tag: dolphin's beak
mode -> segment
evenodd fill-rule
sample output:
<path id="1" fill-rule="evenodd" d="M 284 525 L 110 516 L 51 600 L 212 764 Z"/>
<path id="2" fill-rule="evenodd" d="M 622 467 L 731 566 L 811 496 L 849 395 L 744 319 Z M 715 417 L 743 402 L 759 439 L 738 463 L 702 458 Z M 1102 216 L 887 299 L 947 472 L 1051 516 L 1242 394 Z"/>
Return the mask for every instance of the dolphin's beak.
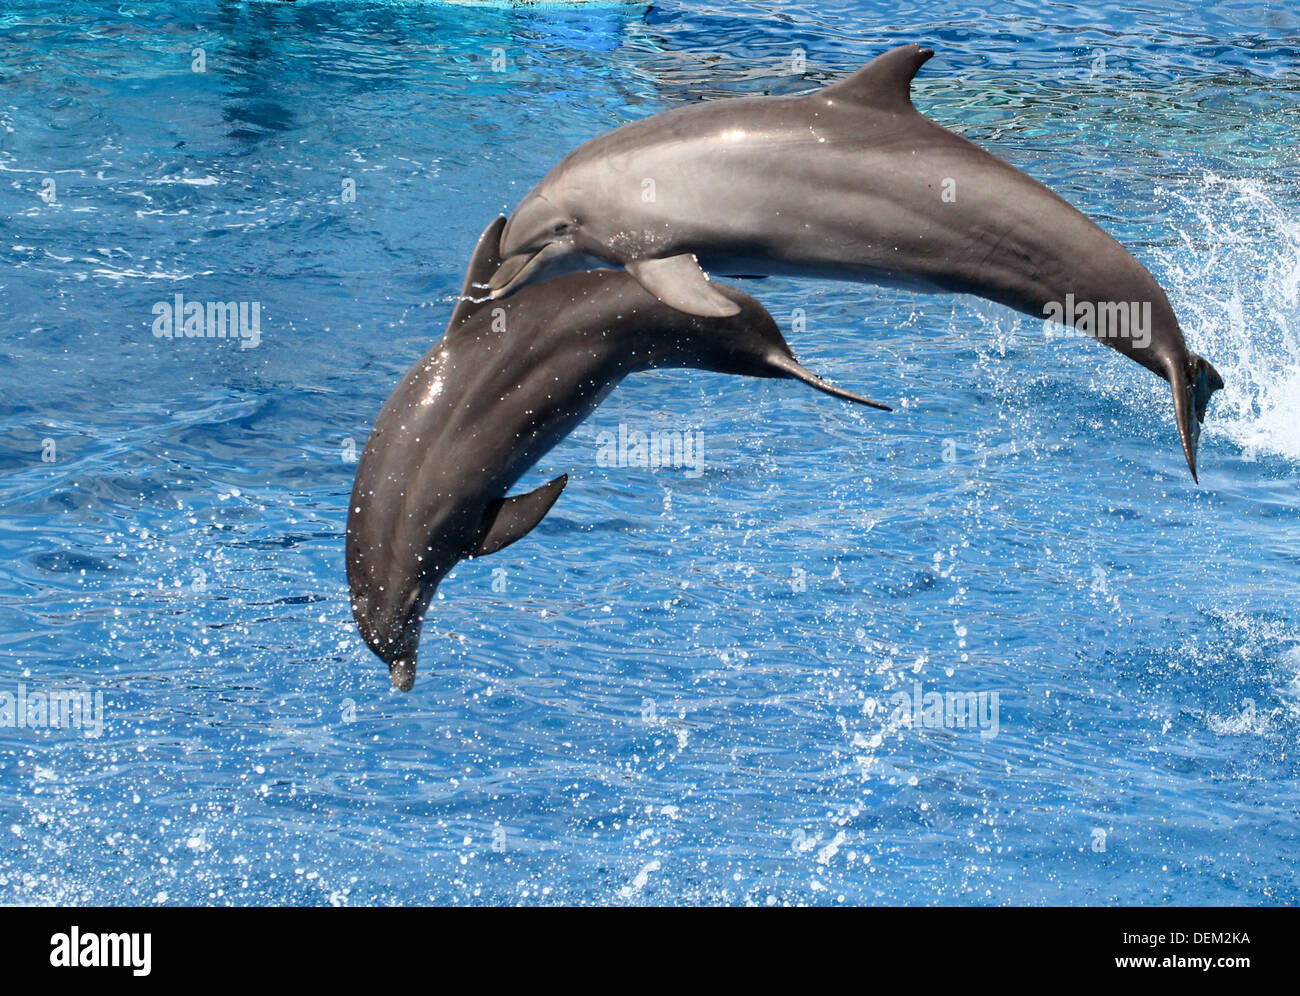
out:
<path id="1" fill-rule="evenodd" d="M 414 658 L 409 660 L 401 659 L 389 663 L 390 677 L 393 687 L 403 692 L 409 692 L 413 688 L 416 670 L 416 663 Z"/>
<path id="2" fill-rule="evenodd" d="M 534 251 L 524 251 L 506 258 L 489 281 L 490 297 L 496 299 L 506 296 L 525 284 L 549 262 L 572 252 L 572 248 L 564 242 L 552 241 Z"/>
<path id="3" fill-rule="evenodd" d="M 389 667 L 390 679 L 393 687 L 403 692 L 409 692 L 414 685 L 422 622 L 422 613 L 416 613 L 414 618 L 401 625 L 393 635 L 368 638 L 371 648 Z"/>
<path id="4" fill-rule="evenodd" d="M 549 260 L 572 251 L 572 246 L 562 239 L 557 239 L 557 228 L 566 221 L 564 214 L 542 194 L 532 193 L 525 198 L 511 215 L 501 233 L 499 249 L 503 262 L 489 281 L 492 299 L 502 297 L 524 285 Z"/>

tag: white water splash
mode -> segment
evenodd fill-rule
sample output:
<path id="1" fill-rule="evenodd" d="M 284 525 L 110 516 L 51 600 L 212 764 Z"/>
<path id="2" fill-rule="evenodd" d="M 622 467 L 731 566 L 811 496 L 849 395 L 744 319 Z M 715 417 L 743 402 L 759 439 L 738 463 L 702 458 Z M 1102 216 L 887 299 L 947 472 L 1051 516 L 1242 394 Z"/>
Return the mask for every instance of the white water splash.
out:
<path id="1" fill-rule="evenodd" d="M 618 894 L 624 899 L 631 899 L 648 884 L 650 874 L 661 870 L 661 863 L 657 860 L 651 860 L 643 865 L 629 885 L 621 887 Z"/>
<path id="2" fill-rule="evenodd" d="M 1181 244 L 1157 252 L 1160 276 L 1174 303 L 1190 347 L 1210 359 L 1223 376 L 1226 388 L 1213 398 L 1206 434 L 1222 433 L 1242 448 L 1246 460 L 1276 455 L 1300 462 L 1300 269 L 1300 218 L 1290 206 L 1295 194 L 1258 179 L 1229 179 L 1206 175 L 1193 188 L 1162 191 L 1179 203 L 1190 220 L 1181 234 Z"/>

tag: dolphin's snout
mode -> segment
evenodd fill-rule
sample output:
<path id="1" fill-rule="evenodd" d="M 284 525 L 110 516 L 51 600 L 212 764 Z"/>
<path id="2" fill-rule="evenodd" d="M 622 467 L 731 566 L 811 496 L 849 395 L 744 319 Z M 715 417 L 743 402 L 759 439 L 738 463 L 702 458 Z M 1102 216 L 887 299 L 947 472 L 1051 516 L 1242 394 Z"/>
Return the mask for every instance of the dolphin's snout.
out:
<path id="1" fill-rule="evenodd" d="M 499 256 L 504 259 L 527 252 L 534 252 L 544 247 L 557 227 L 567 221 L 556 207 L 541 194 L 533 193 L 525 198 L 507 220 L 499 238 Z"/>
<path id="2" fill-rule="evenodd" d="M 413 688 L 416 671 L 416 664 L 414 659 L 408 660 L 400 659 L 389 663 L 390 677 L 393 687 L 402 692 L 409 692 Z"/>
<path id="3" fill-rule="evenodd" d="M 423 613 L 416 607 L 404 618 L 399 621 L 375 619 L 368 617 L 359 617 L 358 622 L 364 639 L 374 653 L 388 665 L 391 682 L 394 687 L 404 692 L 411 691 L 415 679 Z"/>
<path id="4" fill-rule="evenodd" d="M 488 282 L 492 299 L 503 297 L 545 273 L 564 269 L 566 261 L 571 265 L 574 257 L 571 243 L 560 241 L 547 241 L 541 248 L 531 251 L 526 251 L 507 257 Z"/>
<path id="5" fill-rule="evenodd" d="M 499 255 L 503 261 L 488 282 L 492 298 L 505 296 L 530 280 L 545 263 L 572 251 L 572 246 L 558 237 L 570 232 L 570 219 L 552 203 L 540 194 L 534 193 L 527 196 L 510 216 L 502 230 L 499 242 Z"/>
<path id="6" fill-rule="evenodd" d="M 381 647 L 372 646 L 376 653 L 388 664 L 390 677 L 393 687 L 403 692 L 409 692 L 413 687 L 417 669 L 418 647 L 420 635 L 420 622 L 418 617 L 415 624 L 404 626 L 396 638 L 389 641 Z"/>
<path id="7" fill-rule="evenodd" d="M 497 298 L 505 295 L 510 287 L 519 277 L 541 250 L 518 253 L 507 256 L 488 282 L 492 297 Z"/>

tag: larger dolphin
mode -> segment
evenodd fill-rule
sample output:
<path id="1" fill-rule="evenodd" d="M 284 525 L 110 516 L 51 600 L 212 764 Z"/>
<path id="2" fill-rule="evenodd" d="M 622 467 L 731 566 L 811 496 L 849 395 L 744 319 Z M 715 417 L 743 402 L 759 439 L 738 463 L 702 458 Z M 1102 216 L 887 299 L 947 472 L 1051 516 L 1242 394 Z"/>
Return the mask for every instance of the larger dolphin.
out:
<path id="1" fill-rule="evenodd" d="M 404 377 L 381 410 L 358 465 L 347 523 L 346 564 L 355 621 L 371 649 L 388 664 L 392 683 L 405 692 L 413 686 L 422 618 L 442 577 L 459 561 L 496 552 L 525 535 L 543 519 L 566 484 L 563 475 L 525 495 L 506 497 L 506 493 L 531 466 L 582 422 L 628 373 L 651 368 L 692 367 L 739 375 L 794 378 L 834 396 L 888 410 L 885 406 L 829 385 L 800 366 L 770 315 L 753 299 L 729 286 L 713 285 L 738 310 L 730 317 L 695 317 L 660 303 L 625 272 L 609 270 L 572 274 L 532 286 L 505 302 L 484 303 L 480 289 L 499 265 L 498 243 L 506 219 L 498 217 L 480 237 L 447 332 Z"/>
<path id="2" fill-rule="evenodd" d="M 1170 382 L 1182 446 L 1194 479 L 1200 427 L 1210 395 L 1224 384 L 1210 363 L 1189 351 L 1167 296 L 1143 265 L 1092 221 L 1031 177 L 922 116 L 910 101 L 910 81 L 933 52 L 910 44 L 885 53 L 847 78 L 802 97 L 759 97 L 718 100 L 664 112 L 603 134 L 567 154 L 514 210 L 501 240 L 504 263 L 489 283 L 499 298 L 541 275 L 589 258 L 625 268 L 658 299 L 694 315 L 732 316 L 738 305 L 707 279 L 702 267 L 721 274 L 785 274 L 862 280 L 928 291 L 972 293 L 1029 314 L 1083 327 L 1080 317 L 1149 306 L 1150 326 L 1140 337 L 1093 327 L 1103 341 Z"/>

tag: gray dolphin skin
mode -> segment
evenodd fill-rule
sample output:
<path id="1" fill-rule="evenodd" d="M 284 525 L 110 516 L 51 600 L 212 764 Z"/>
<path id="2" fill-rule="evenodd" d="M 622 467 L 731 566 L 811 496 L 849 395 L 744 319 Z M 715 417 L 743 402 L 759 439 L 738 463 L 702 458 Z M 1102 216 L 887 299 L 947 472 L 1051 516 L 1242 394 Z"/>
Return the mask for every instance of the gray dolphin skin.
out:
<path id="1" fill-rule="evenodd" d="M 1198 439 L 1208 399 L 1224 382 L 1208 361 L 1189 351 L 1167 296 L 1145 267 L 1099 226 L 1036 180 L 921 115 L 910 101 L 911 80 L 932 52 L 911 44 L 886 52 L 852 75 L 807 96 L 721 99 L 661 113 L 602 134 L 568 154 L 529 192 L 511 216 L 500 241 L 504 262 L 489 284 L 499 298 L 540 277 L 588 260 L 624 268 L 660 301 L 701 317 L 735 315 L 738 305 L 704 275 L 787 275 L 838 278 L 983 297 L 1037 317 L 1054 317 L 1087 331 L 1171 383 L 1181 445 L 1194 480 Z M 1150 330 L 1140 337 L 1088 329 L 1082 317 L 1150 305 Z"/>
<path id="2" fill-rule="evenodd" d="M 354 618 L 369 647 L 388 664 L 393 686 L 408 692 L 413 685 L 423 616 L 442 578 L 461 560 L 496 552 L 530 532 L 549 511 L 567 482 L 564 475 L 524 495 L 506 497 L 506 492 L 549 450 L 580 424 L 627 374 L 651 368 L 690 367 L 746 376 L 793 378 L 837 397 L 886 410 L 885 406 L 828 384 L 799 365 L 771 316 L 756 301 L 732 287 L 712 285 L 737 311 L 728 317 L 693 316 L 661 303 L 624 271 L 604 270 L 566 275 L 527 288 L 502 303 L 486 297 L 486 282 L 500 264 L 498 244 L 506 219 L 498 217 L 481 235 L 447 332 L 404 377 L 381 410 L 358 465 L 347 522 L 346 563 Z"/>

